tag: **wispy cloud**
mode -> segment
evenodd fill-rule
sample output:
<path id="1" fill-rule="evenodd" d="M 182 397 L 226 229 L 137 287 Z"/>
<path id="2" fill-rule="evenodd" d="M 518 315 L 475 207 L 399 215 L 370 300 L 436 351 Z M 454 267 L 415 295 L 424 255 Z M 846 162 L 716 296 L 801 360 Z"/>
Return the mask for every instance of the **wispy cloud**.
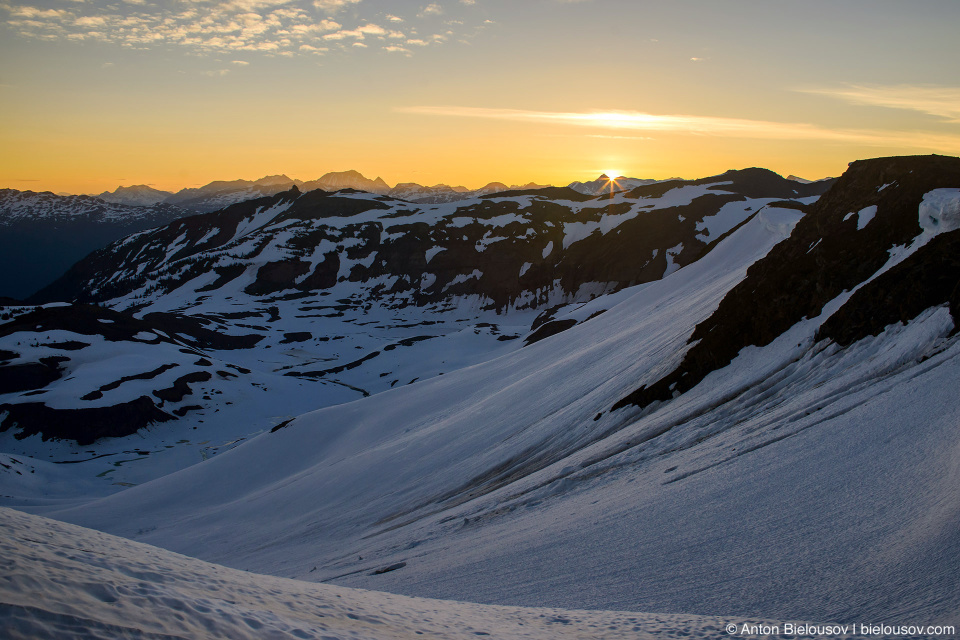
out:
<path id="1" fill-rule="evenodd" d="M 960 136 L 928 132 L 846 129 L 833 129 L 806 123 L 796 123 L 704 116 L 678 115 L 663 115 L 632 111 L 556 112 L 452 106 L 412 106 L 396 108 L 399 112 L 422 115 L 489 119 L 613 130 L 638 131 L 775 140 L 819 140 L 877 146 L 957 152 L 960 148 Z"/>
<path id="2" fill-rule="evenodd" d="M 923 85 L 851 85 L 841 88 L 811 88 L 797 89 L 801 92 L 830 96 L 854 104 L 915 111 L 944 118 L 953 123 L 960 123 L 960 87 L 954 87 Z"/>

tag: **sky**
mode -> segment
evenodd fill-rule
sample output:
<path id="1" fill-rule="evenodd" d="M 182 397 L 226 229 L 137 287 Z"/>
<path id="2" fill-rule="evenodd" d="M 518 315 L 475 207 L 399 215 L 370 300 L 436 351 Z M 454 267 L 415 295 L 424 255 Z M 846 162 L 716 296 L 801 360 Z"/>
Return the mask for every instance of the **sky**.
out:
<path id="1" fill-rule="evenodd" d="M 810 179 L 839 175 L 852 160 L 878 156 L 935 153 L 960 156 L 960 3 L 956 0 L 659 0 L 233 0 L 225 3 L 202 0 L 0 0 L 0 188 L 93 194 L 122 185 L 147 184 L 170 192 L 215 181 L 283 174 L 306 181 L 349 168 L 388 181 L 478 187 L 488 182 L 558 184 L 595 178 L 602 172 L 641 178 L 700 177 L 755 165 Z"/>

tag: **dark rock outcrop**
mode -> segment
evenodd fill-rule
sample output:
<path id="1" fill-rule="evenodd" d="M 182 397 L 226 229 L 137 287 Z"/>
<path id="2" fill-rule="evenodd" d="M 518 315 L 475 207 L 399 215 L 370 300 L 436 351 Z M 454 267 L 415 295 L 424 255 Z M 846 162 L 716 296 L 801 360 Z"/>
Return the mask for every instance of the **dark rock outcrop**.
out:
<path id="1" fill-rule="evenodd" d="M 655 401 L 665 401 L 694 387 L 708 374 L 729 364 L 746 345 L 765 346 L 802 319 L 817 317 L 826 303 L 868 279 L 888 261 L 891 247 L 907 244 L 920 233 L 918 210 L 924 194 L 938 188 L 960 187 L 960 158 L 937 156 L 883 158 L 854 162 L 798 224 L 790 237 L 748 269 L 746 278 L 726 295 L 715 312 L 695 329 L 689 341 L 693 345 L 678 368 L 650 386 L 639 388 L 614 405 L 615 409 L 631 404 L 643 407 Z M 823 329 L 823 337 L 835 336 L 845 341 L 882 329 L 878 323 L 916 313 L 929 301 L 941 300 L 950 283 L 933 285 L 929 294 L 918 295 L 915 301 L 894 312 L 873 313 L 880 301 L 896 294 L 880 289 L 900 281 L 899 289 L 905 287 L 905 274 L 922 270 L 921 263 L 945 250 L 951 241 L 945 238 L 911 263 L 872 284 L 864 293 L 848 301 L 849 309 Z M 858 229 L 857 212 L 876 206 L 875 218 L 862 229 Z"/>

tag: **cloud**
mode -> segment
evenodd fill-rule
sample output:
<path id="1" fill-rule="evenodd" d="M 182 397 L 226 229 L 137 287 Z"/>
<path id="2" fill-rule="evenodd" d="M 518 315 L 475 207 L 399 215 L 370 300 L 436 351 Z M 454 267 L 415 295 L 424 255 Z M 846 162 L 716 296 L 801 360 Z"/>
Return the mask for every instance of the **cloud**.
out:
<path id="1" fill-rule="evenodd" d="M 316 8 L 329 13 L 333 13 L 349 5 L 358 3 L 362 0 L 314 0 L 312 5 Z"/>
<path id="2" fill-rule="evenodd" d="M 387 30 L 375 24 L 370 23 L 358 28 L 358 31 L 368 35 L 383 35 L 387 34 Z"/>
<path id="3" fill-rule="evenodd" d="M 633 111 L 556 112 L 452 106 L 413 106 L 396 108 L 399 112 L 422 115 L 476 118 L 625 131 L 640 131 L 758 139 L 803 141 L 812 140 L 840 142 L 866 145 L 956 152 L 960 150 L 960 136 L 915 131 L 832 129 L 806 123 L 793 123 L 705 116 L 677 115 L 662 115 Z"/>
<path id="4" fill-rule="evenodd" d="M 331 45 L 342 52 L 349 51 L 355 41 L 363 41 L 369 46 L 393 53 L 400 52 L 387 46 L 406 48 L 405 41 L 415 46 L 469 38 L 469 25 L 452 22 L 447 32 L 427 37 L 399 27 L 405 23 L 405 14 L 376 14 L 374 4 L 355 0 L 174 0 L 168 2 L 147 2 L 143 0 L 75 0 L 66 8 L 40 7 L 0 0 L 0 24 L 5 22 L 15 36 L 51 41 L 60 40 L 82 42 L 96 41 L 141 50 L 162 46 L 177 46 L 199 55 L 207 54 L 231 60 L 238 54 L 257 52 L 269 55 L 315 54 L 328 51 Z M 440 3 L 434 2 L 407 9 L 425 16 L 439 15 L 444 12 Z M 330 15 L 348 7 L 358 7 L 359 16 L 343 14 L 349 18 L 334 20 Z"/>
<path id="5" fill-rule="evenodd" d="M 914 111 L 943 118 L 952 123 L 960 123 L 960 87 L 935 86 L 931 85 L 894 85 L 890 86 L 872 85 L 851 85 L 844 88 L 819 88 L 797 89 L 801 92 L 829 96 L 857 105 L 875 106 Z"/>
<path id="6" fill-rule="evenodd" d="M 231 63 L 236 65 L 243 66 L 248 66 L 250 63 L 248 61 L 240 60 L 232 60 Z"/>
<path id="7" fill-rule="evenodd" d="M 418 17 L 425 17 L 429 16 L 440 15 L 444 13 L 443 8 L 439 4 L 435 3 L 431 3 L 425 7 L 418 13 Z"/>

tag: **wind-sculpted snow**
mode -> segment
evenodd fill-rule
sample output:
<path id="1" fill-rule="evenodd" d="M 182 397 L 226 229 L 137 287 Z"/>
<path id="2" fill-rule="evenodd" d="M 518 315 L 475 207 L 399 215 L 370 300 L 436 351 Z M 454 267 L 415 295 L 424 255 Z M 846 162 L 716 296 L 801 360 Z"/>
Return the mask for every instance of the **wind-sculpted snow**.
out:
<path id="1" fill-rule="evenodd" d="M 397 640 L 416 637 L 472 640 L 476 638 L 562 640 L 566 638 L 642 639 L 653 638 L 706 638 L 719 636 L 726 625 L 774 625 L 769 621 L 682 615 L 491 606 L 416 598 L 302 582 L 229 569 L 101 533 L 1 508 L 0 519 L 5 534 L 0 543 L 0 556 L 5 570 L 0 590 L 0 626 L 9 640 L 45 637 L 64 639 L 106 637 L 115 639 L 180 638 L 195 640 L 210 638 L 250 639 L 289 638 L 324 640 Z"/>

